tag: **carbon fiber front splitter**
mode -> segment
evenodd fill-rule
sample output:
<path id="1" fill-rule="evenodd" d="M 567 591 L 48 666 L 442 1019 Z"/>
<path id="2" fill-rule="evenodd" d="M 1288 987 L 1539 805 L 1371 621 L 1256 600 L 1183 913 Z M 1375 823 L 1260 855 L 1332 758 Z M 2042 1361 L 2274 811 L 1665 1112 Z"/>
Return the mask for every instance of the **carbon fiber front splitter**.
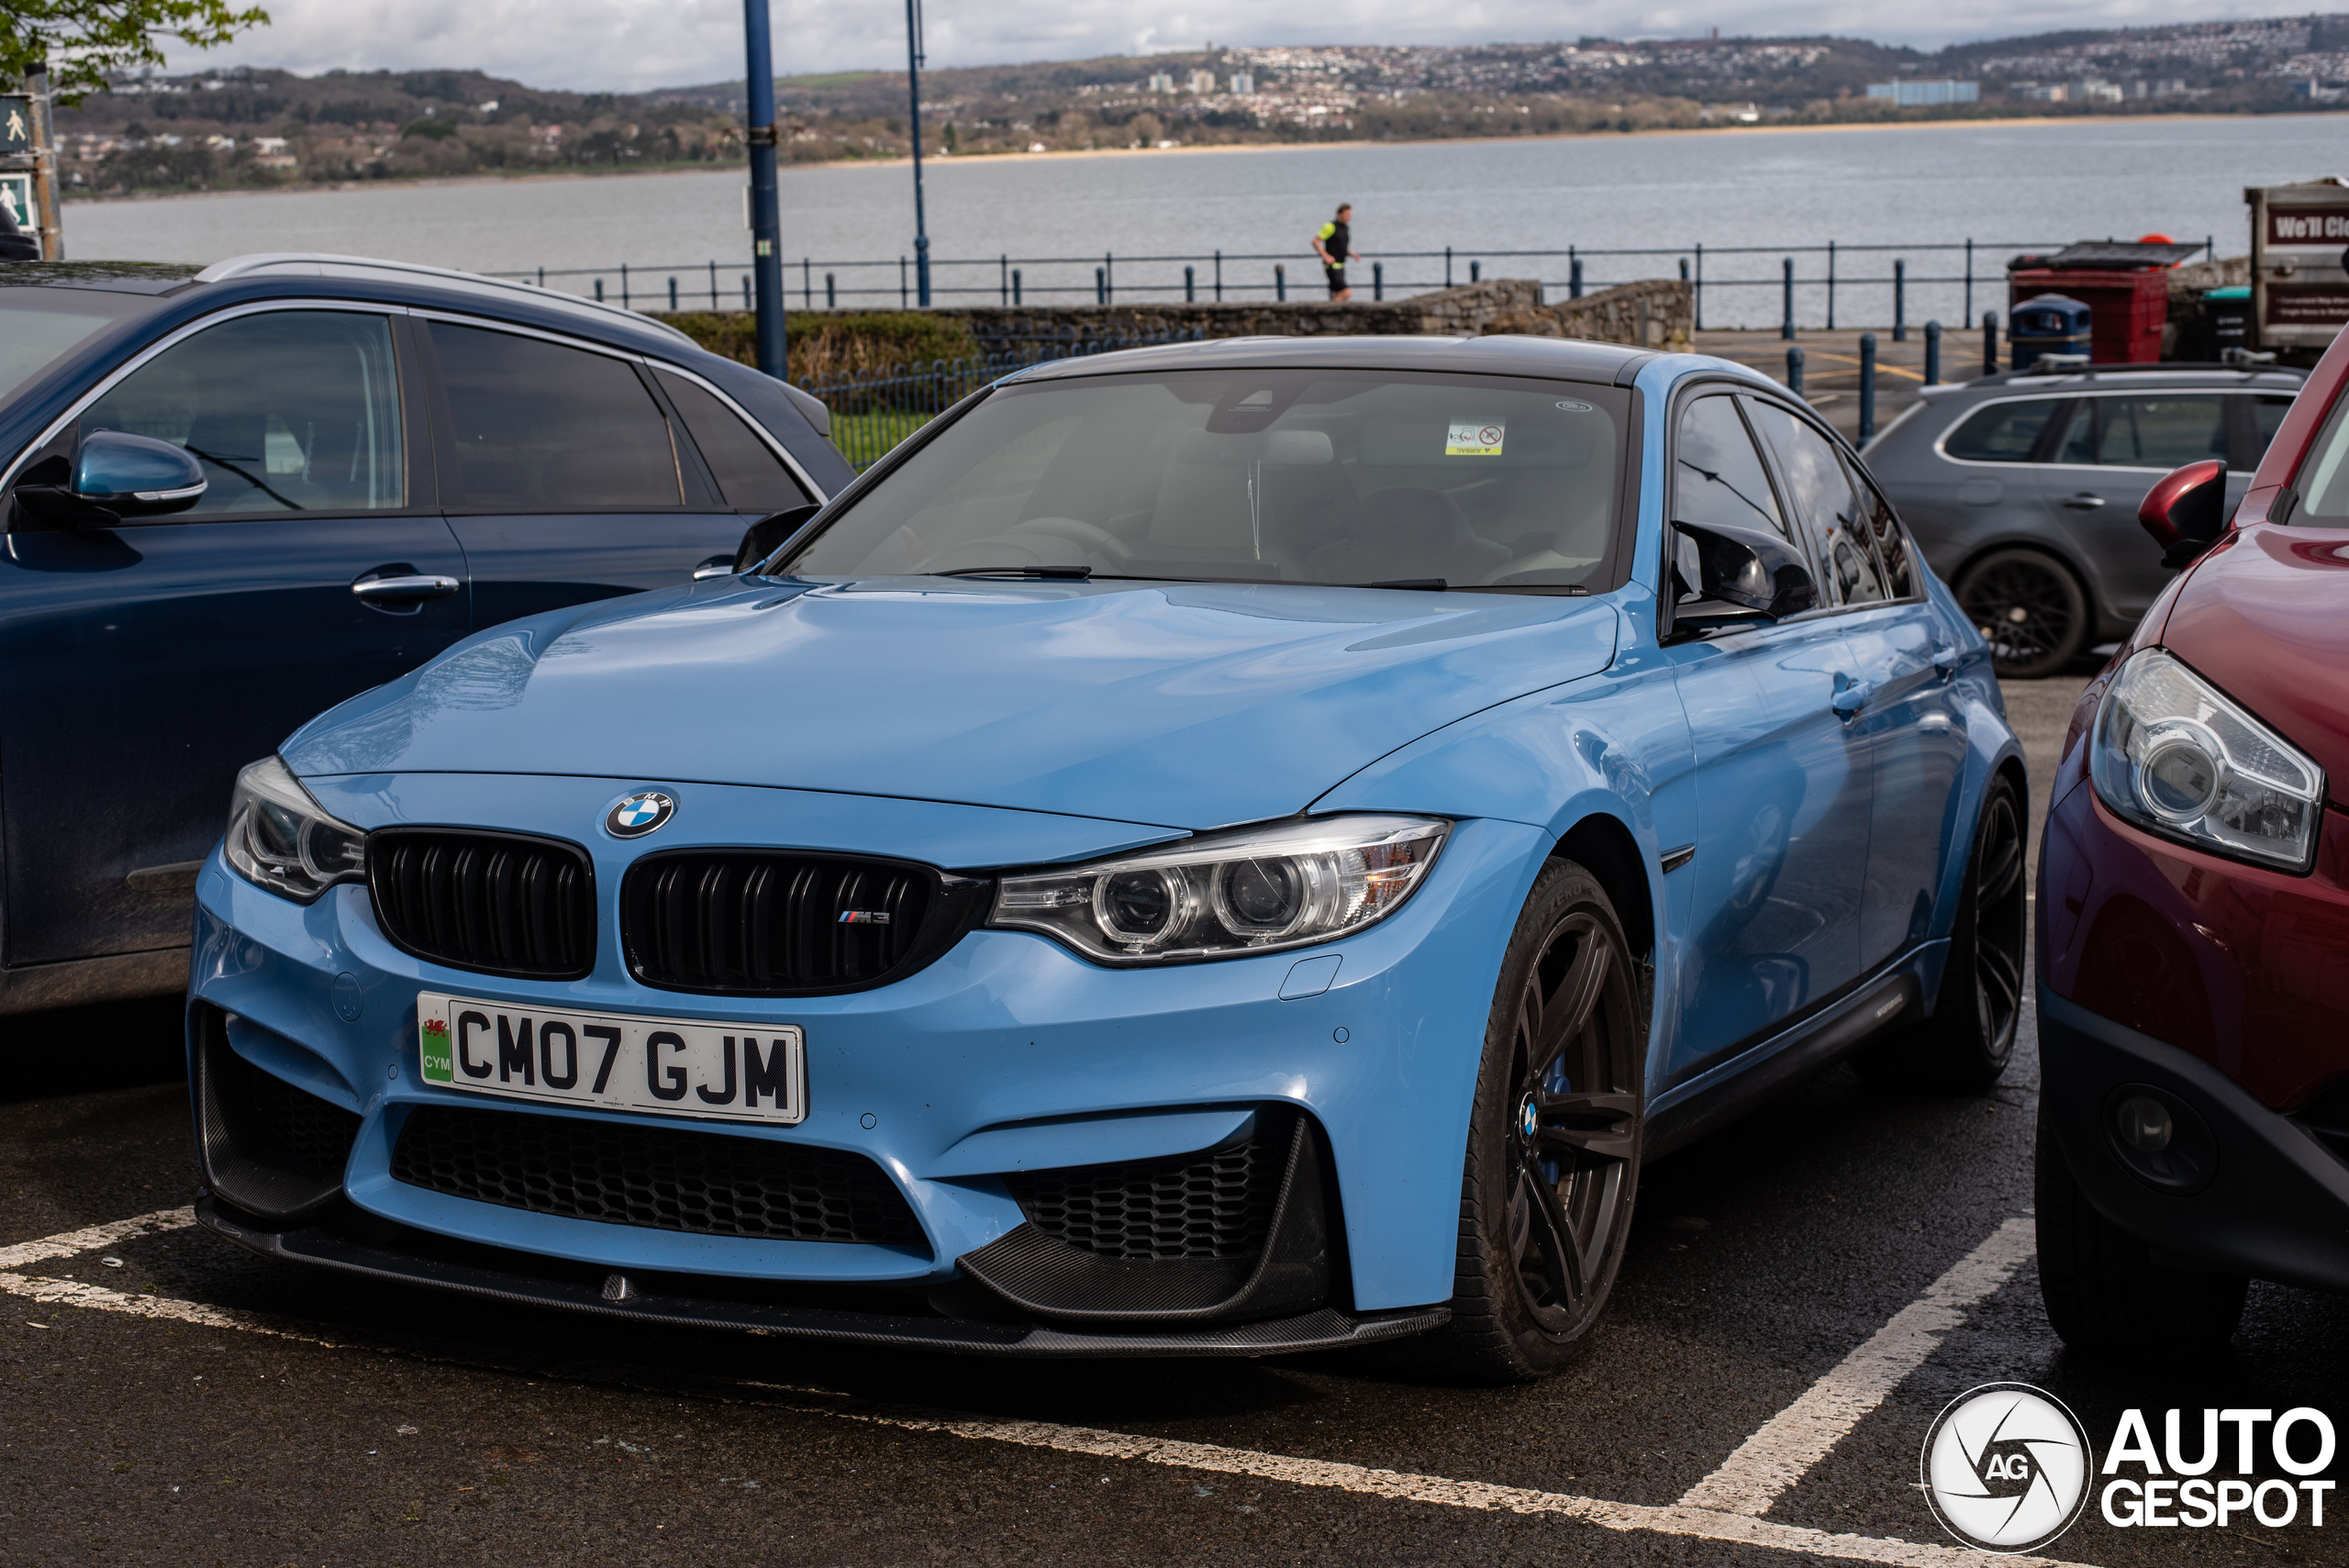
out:
<path id="1" fill-rule="evenodd" d="M 318 1224 L 271 1230 L 207 1195 L 195 1205 L 199 1223 L 259 1255 L 376 1280 L 395 1281 L 508 1302 L 551 1307 L 610 1318 L 806 1340 L 1015 1358 L 1256 1358 L 1363 1345 L 1425 1332 L 1450 1320 L 1448 1306 L 1356 1314 L 1328 1307 L 1285 1318 L 1187 1332 L 1083 1333 L 1036 1324 L 707 1298 L 690 1293 L 698 1276 L 610 1276 L 599 1284 L 558 1272 L 531 1272 L 531 1258 L 475 1248 L 444 1248 L 424 1231 L 378 1225 L 383 1240 L 346 1234 L 329 1218 Z"/>

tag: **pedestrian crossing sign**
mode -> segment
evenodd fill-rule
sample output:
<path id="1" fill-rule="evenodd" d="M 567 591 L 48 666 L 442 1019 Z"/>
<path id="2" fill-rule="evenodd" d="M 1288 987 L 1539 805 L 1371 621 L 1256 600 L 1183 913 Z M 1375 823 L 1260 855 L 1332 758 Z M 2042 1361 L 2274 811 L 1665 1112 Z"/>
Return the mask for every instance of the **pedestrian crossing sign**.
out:
<path id="1" fill-rule="evenodd" d="M 0 204 L 4 204 L 14 217 L 18 229 L 28 234 L 35 230 L 31 208 L 31 178 L 28 173 L 0 174 Z"/>
<path id="2" fill-rule="evenodd" d="M 32 150 L 31 122 L 31 99 L 26 95 L 0 95 L 0 155 L 21 155 Z"/>

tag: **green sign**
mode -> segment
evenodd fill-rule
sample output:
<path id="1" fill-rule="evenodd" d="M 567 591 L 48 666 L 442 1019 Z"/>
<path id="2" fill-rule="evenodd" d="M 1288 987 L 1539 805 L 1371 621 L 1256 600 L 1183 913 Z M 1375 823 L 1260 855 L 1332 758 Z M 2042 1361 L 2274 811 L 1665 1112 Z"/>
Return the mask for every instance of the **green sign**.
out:
<path id="1" fill-rule="evenodd" d="M 32 206 L 31 175 L 22 173 L 0 173 L 0 206 L 5 206 L 15 219 L 18 228 L 28 234 L 34 231 Z"/>
<path id="2" fill-rule="evenodd" d="M 32 150 L 31 126 L 32 122 L 31 99 L 25 95 L 0 95 L 0 155 L 23 154 Z"/>

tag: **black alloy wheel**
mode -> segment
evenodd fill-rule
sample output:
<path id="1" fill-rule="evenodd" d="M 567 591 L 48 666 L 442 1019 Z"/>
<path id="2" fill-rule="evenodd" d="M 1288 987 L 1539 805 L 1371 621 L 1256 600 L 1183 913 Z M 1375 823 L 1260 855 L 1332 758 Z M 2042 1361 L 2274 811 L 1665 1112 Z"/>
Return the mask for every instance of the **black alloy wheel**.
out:
<path id="1" fill-rule="evenodd" d="M 1996 674 L 2008 678 L 2040 678 L 2062 672 L 2087 646 L 2092 624 L 2086 592 L 2071 572 L 2054 558 L 2036 550 L 2017 548 L 1995 550 L 1965 569 L 1954 589 L 1957 601 L 1991 650 Z"/>
<path id="2" fill-rule="evenodd" d="M 1457 1373 L 1489 1382 L 1526 1382 L 1557 1370 L 1576 1356 L 1612 1289 L 1630 1232 L 1642 1135 L 1642 1078 L 1646 1031 L 1642 983 L 1625 935 L 1602 885 L 1579 865 L 1558 860 L 1543 869 L 1511 938 L 1491 1015 L 1470 1125 L 1453 1322 L 1415 1345 Z"/>
<path id="3" fill-rule="evenodd" d="M 1863 1077 L 1881 1083 L 1914 1079 L 1935 1088 L 1968 1093 L 1987 1087 L 2002 1075 L 2012 1057 L 2021 1017 L 2029 939 L 2028 886 L 2021 795 L 2009 775 L 1994 773 L 1986 787 L 1935 1009 L 1930 1019 L 1866 1048 L 1853 1062 Z"/>

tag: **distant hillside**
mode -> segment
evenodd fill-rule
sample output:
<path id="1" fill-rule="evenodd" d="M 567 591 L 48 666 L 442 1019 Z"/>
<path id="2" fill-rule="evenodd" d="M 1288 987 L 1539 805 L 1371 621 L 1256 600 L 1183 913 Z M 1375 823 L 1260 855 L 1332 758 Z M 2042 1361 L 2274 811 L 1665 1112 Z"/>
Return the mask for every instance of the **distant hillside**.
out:
<path id="1" fill-rule="evenodd" d="M 1833 37 L 1553 42 L 1439 48 L 1358 46 L 1246 49 L 936 70 L 924 73 L 925 149 L 939 155 L 1254 142 L 1430 139 L 2009 116 L 2306 111 L 2349 101 L 2349 14 L 2136 28 L 2080 29 L 1968 43 L 1929 52 Z M 741 83 L 719 83 L 631 95 L 554 92 L 463 70 L 326 74 L 239 70 L 125 80 L 58 116 L 70 186 L 84 193 L 738 161 L 743 157 Z M 779 79 L 784 157 L 795 162 L 904 156 L 909 145 L 905 74 L 869 71 Z M 1945 79 L 1977 83 L 1978 102 L 1913 107 L 1868 94 L 1871 84 Z"/>

